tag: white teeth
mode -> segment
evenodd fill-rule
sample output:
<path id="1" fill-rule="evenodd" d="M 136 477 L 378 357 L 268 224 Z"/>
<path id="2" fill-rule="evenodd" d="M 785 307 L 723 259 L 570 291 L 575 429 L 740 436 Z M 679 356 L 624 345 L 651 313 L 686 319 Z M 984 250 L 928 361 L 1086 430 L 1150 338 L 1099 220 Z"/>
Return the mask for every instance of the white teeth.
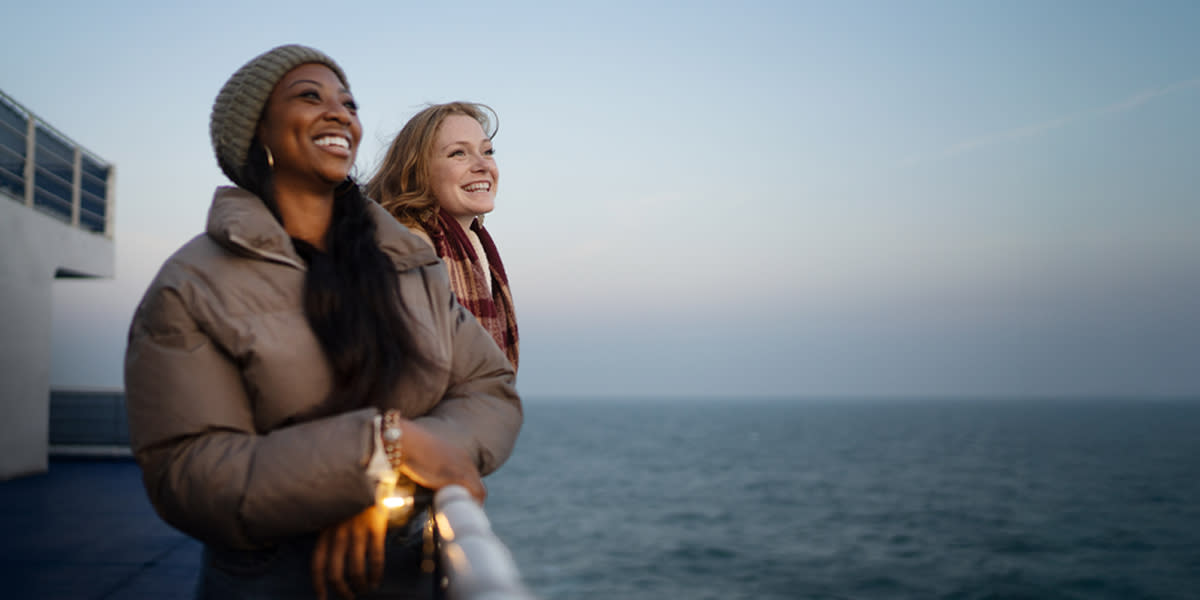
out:
<path id="1" fill-rule="evenodd" d="M 487 191 L 491 189 L 491 184 L 486 182 L 480 182 L 467 185 L 463 189 L 469 192 L 474 192 Z"/>
<path id="2" fill-rule="evenodd" d="M 349 141 L 342 137 L 338 136 L 326 136 L 316 139 L 315 144 L 322 146 L 335 146 L 347 149 L 349 149 Z"/>

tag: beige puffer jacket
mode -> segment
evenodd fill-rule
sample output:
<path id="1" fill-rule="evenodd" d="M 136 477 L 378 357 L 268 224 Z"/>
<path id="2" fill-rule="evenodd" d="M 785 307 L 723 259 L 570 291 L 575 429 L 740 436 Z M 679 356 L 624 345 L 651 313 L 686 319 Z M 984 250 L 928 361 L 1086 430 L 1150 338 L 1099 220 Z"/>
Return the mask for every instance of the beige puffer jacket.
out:
<path id="1" fill-rule="evenodd" d="M 133 318 L 125 363 L 125 387 L 131 442 L 151 502 L 165 522 L 200 540 L 236 548 L 254 548 L 310 533 L 354 515 L 374 502 L 374 486 L 365 469 L 373 449 L 373 407 L 297 423 L 295 418 L 321 403 L 330 390 L 331 372 L 301 308 L 306 266 L 283 229 L 256 196 L 240 188 L 222 187 L 215 194 L 205 235 L 197 236 L 168 259 L 148 289 Z M 422 350 L 438 367 L 406 376 L 386 408 L 394 408 L 473 455 L 483 475 L 492 472 L 510 456 L 523 419 L 511 366 L 484 328 L 452 298 L 445 268 L 428 246 L 371 202 L 381 246 L 398 268 L 401 295 Z"/>

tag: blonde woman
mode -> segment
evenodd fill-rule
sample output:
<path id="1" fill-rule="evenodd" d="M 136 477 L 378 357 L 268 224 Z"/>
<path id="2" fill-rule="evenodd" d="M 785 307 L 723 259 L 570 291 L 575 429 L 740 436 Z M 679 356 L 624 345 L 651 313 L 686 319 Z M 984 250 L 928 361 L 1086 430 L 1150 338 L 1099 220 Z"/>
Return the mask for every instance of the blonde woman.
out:
<path id="1" fill-rule="evenodd" d="M 472 312 L 488 331 L 516 369 L 519 355 L 519 335 L 508 279 L 496 246 L 483 224 L 483 216 L 494 209 L 499 177 L 492 139 L 495 133 L 494 111 L 485 105 L 466 102 L 453 102 L 429 106 L 412 117 L 394 139 L 378 172 L 367 185 L 367 193 L 412 231 L 425 240 L 445 263 L 451 277 L 451 286 L 461 304 Z"/>

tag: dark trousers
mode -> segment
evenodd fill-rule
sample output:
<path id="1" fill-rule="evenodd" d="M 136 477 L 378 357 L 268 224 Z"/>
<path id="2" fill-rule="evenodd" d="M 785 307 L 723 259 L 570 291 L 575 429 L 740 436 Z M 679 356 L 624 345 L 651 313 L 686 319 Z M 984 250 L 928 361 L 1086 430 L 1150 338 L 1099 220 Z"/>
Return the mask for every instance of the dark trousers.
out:
<path id="1" fill-rule="evenodd" d="M 289 541 L 267 549 L 247 551 L 222 548 L 208 544 L 204 546 L 202 565 L 195 593 L 196 600 L 263 600 L 281 598 L 296 599 L 315 598 L 311 574 L 311 558 L 317 537 L 310 536 Z M 372 592 L 355 597 L 362 600 L 430 600 L 434 598 L 433 575 L 421 571 L 424 520 L 423 515 L 413 520 L 409 527 L 390 530 L 387 537 L 385 570 L 381 585 Z M 335 589 L 327 586 L 327 598 L 341 598 Z"/>

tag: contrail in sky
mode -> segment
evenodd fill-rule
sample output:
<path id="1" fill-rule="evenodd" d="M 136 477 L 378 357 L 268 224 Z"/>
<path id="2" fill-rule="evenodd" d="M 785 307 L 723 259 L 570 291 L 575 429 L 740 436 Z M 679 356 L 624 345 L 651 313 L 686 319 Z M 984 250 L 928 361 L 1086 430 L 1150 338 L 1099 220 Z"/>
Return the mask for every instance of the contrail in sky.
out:
<path id="1" fill-rule="evenodd" d="M 1200 78 L 1177 82 L 1157 88 L 1142 91 L 1122 101 L 1105 106 L 1068 115 L 1050 120 L 976 138 L 956 144 L 940 152 L 909 157 L 900 163 L 902 167 L 954 157 L 980 148 L 1032 137 L 1078 122 L 1093 119 L 1097 117 L 1124 112 L 1137 108 L 1153 100 L 1185 89 L 1200 88 Z"/>

